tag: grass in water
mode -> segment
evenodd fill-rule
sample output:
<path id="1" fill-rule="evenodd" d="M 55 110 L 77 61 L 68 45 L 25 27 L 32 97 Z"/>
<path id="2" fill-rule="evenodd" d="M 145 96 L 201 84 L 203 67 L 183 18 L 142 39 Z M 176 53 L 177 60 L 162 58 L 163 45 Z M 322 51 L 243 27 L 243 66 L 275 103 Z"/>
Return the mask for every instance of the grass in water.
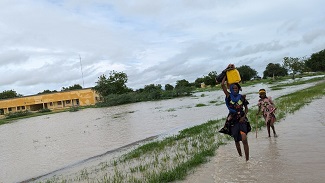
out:
<path id="1" fill-rule="evenodd" d="M 298 80 L 290 83 L 286 83 L 277 85 L 270 87 L 272 90 L 280 90 L 285 88 L 285 87 L 298 85 L 305 84 L 313 82 L 320 81 L 325 79 L 325 77 L 316 77 L 318 78 L 314 78 L 306 80 Z"/>
<path id="2" fill-rule="evenodd" d="M 302 108 L 304 106 L 309 104 L 312 100 L 321 98 L 321 97 L 325 95 L 325 81 L 318 82 L 315 86 L 311 87 L 286 95 L 282 96 L 278 98 L 274 101 L 277 108 L 276 113 L 277 121 L 281 120 L 282 119 L 289 113 L 293 113 L 298 110 Z M 257 109 L 252 108 L 254 109 L 250 109 L 248 117 L 254 126 L 255 128 L 256 122 L 256 118 L 255 114 L 257 113 Z M 265 126 L 264 119 L 260 117 L 258 119 L 257 126 L 259 129 L 264 126 Z"/>
<path id="3" fill-rule="evenodd" d="M 197 106 L 195 107 L 203 107 L 208 105 L 201 103 L 200 103 L 195 105 Z"/>
<path id="4" fill-rule="evenodd" d="M 232 137 L 218 133 L 218 129 L 223 125 L 225 119 L 211 120 L 203 124 L 182 130 L 176 135 L 160 140 L 153 141 L 138 147 L 121 156 L 105 162 L 101 162 L 100 164 L 94 167 L 89 167 L 75 174 L 67 175 L 46 180 L 44 182 L 77 182 L 82 178 L 86 178 L 85 182 L 162 182 L 169 182 L 183 179 L 199 165 L 209 161 L 209 157 L 214 156 L 216 151 L 220 145 L 226 144 Z M 286 114 L 295 112 L 305 105 L 311 102 L 313 99 L 320 98 L 325 95 L 325 82 L 323 81 L 312 87 L 279 97 L 275 101 L 277 108 L 277 116 L 278 120 L 284 118 Z M 250 109 L 248 117 L 252 124 L 256 126 L 256 116 L 257 108 Z M 266 126 L 261 118 L 258 122 L 258 127 Z"/>

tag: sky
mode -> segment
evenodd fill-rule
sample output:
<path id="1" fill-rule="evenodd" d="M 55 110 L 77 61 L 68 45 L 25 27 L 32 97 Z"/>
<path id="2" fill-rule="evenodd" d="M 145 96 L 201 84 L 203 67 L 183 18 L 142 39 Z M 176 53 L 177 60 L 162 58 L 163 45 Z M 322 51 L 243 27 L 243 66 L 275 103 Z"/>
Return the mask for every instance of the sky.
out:
<path id="1" fill-rule="evenodd" d="M 86 88 L 95 86 L 99 76 L 104 75 L 108 76 L 112 70 L 127 73 L 128 79 L 126 86 L 135 90 L 150 84 L 160 85 L 170 84 L 175 86 L 176 81 L 184 79 L 193 83 L 197 78 L 205 76 L 212 71 L 219 73 L 230 63 L 238 67 L 243 65 L 247 65 L 258 72 L 261 77 L 268 63 L 282 63 L 284 57 L 308 57 L 312 54 L 325 49 L 325 0 L 319 0 L 215 0 L 80 0 L 0 0 L 0 92 L 7 90 L 13 90 L 22 95 L 32 95 L 45 90 L 57 90 L 78 84 Z"/>

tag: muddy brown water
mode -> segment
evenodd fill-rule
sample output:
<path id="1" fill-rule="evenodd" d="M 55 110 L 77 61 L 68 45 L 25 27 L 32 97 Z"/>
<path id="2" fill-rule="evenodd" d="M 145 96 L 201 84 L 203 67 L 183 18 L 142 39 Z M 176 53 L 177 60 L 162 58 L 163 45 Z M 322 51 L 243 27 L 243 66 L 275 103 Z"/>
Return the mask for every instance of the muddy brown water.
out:
<path id="1" fill-rule="evenodd" d="M 238 156 L 235 146 L 233 142 L 219 148 L 216 156 L 212 158 L 210 162 L 198 168 L 194 173 L 187 177 L 185 181 L 179 181 L 179 183 L 189 182 L 220 183 L 244 183 L 249 182 L 258 183 L 262 182 L 267 183 L 281 182 L 288 183 L 294 182 L 305 183 L 323 183 L 325 179 L 324 169 L 325 171 L 325 119 L 325 115 L 324 111 L 325 97 L 313 102 L 297 112 L 288 116 L 287 118 L 276 123 L 275 126 L 278 136 L 269 138 L 265 129 L 259 132 L 256 139 L 255 132 L 249 133 L 248 137 L 250 150 L 250 159 L 247 163 L 244 158 Z"/>
<path id="2" fill-rule="evenodd" d="M 204 123 L 209 120 L 223 118 L 227 113 L 227 108 L 223 105 L 217 105 L 211 102 L 223 103 L 224 99 L 224 94 L 220 91 L 195 93 L 193 97 L 180 98 L 155 102 L 145 102 L 105 108 L 87 109 L 75 112 L 66 112 L 31 118 L 18 120 L 18 121 L 0 126 L 0 182 L 18 182 L 41 176 L 91 158 L 147 138 L 155 136 L 162 136 L 175 133 L 180 130 L 185 128 Z M 251 106 L 255 106 L 258 98 L 256 93 L 260 87 L 268 89 L 267 85 L 259 84 L 259 85 L 243 88 L 243 93 L 247 93 L 248 100 L 251 102 Z M 270 94 L 276 98 L 282 95 L 311 86 L 311 83 L 287 88 L 286 90 L 270 91 Z M 203 107 L 195 107 L 198 103 L 207 104 Z"/>

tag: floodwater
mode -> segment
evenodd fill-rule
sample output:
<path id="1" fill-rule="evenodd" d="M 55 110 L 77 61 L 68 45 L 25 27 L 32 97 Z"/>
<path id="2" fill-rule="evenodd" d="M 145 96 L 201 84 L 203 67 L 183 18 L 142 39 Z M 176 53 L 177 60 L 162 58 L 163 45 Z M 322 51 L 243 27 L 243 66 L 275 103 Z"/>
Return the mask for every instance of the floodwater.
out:
<path id="1" fill-rule="evenodd" d="M 242 183 L 249 182 L 264 183 L 285 182 L 296 182 L 307 183 L 305 182 L 319 183 L 324 182 L 325 178 L 324 169 L 325 171 L 325 160 L 324 156 L 325 152 L 325 120 L 324 122 L 325 115 L 324 111 L 325 96 L 321 99 L 318 99 L 292 115 L 287 116 L 287 118 L 276 123 L 275 126 L 278 136 L 269 138 L 265 129 L 258 132 L 257 139 L 255 132 L 249 133 L 250 160 L 246 162 L 244 157 L 239 157 L 235 148 L 234 142 L 218 148 L 216 156 L 212 158 L 210 162 L 202 166 L 193 174 L 187 177 L 185 181 L 179 182 L 197 182 L 212 183 L 216 182 L 225 183 L 235 182 Z"/>
<path id="2" fill-rule="evenodd" d="M 206 122 L 212 119 L 219 119 L 226 116 L 227 110 L 224 105 L 215 105 L 223 103 L 225 97 L 220 89 L 219 91 L 196 93 L 194 97 L 189 97 L 153 102 L 144 102 L 112 107 L 93 109 L 86 109 L 75 112 L 66 112 L 31 118 L 18 120 L 12 123 L 0 126 L 0 182 L 6 183 L 24 181 L 32 178 L 41 176 L 66 167 L 77 164 L 82 161 L 120 148 L 151 137 L 171 134 L 183 129 Z M 259 84 L 259 85 L 243 88 L 243 94 L 248 93 L 247 98 L 251 102 L 251 106 L 255 106 L 258 99 L 257 92 L 259 88 L 264 88 L 268 90 L 268 85 Z M 289 87 L 284 90 L 270 91 L 269 94 L 275 98 L 310 86 L 314 84 L 306 84 L 302 85 Z M 206 104 L 204 107 L 195 107 L 199 103 Z M 282 135 L 278 138 L 279 142 Z M 267 137 L 264 141 L 268 141 Z"/>

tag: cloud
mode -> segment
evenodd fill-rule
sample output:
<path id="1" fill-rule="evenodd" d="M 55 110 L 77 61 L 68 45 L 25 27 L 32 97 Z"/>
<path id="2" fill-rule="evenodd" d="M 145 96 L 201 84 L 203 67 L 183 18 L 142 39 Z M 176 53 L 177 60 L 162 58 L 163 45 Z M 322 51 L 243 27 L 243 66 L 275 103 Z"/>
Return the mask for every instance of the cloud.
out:
<path id="1" fill-rule="evenodd" d="M 319 39 L 324 40 L 325 38 L 325 29 L 321 29 L 317 30 L 314 30 L 303 35 L 303 41 L 308 44 L 314 43 L 313 42 L 317 39 Z"/>
<path id="2" fill-rule="evenodd" d="M 0 4 L 0 71 L 3 77 L 0 83 L 0 91 L 12 89 L 23 95 L 34 94 L 47 89 L 56 90 L 76 84 L 82 84 L 86 87 L 94 86 L 99 76 L 103 74 L 107 75 L 113 70 L 124 72 L 128 75 L 128 87 L 137 89 L 149 84 L 175 84 L 177 80 L 185 79 L 192 82 L 197 78 L 207 74 L 212 71 L 220 72 L 229 62 L 238 65 L 247 65 L 258 71 L 261 76 L 268 62 L 281 63 L 284 56 L 292 56 L 297 57 L 309 55 L 325 48 L 324 24 L 325 16 L 322 8 L 325 4 L 322 0 L 300 1 L 255 1 L 249 0 L 245 1 L 205 0 L 200 1 L 188 0 L 175 1 L 127 0 L 77 0 L 41 1 L 27 0 L 23 1 L 11 0 L 2 0 Z"/>

